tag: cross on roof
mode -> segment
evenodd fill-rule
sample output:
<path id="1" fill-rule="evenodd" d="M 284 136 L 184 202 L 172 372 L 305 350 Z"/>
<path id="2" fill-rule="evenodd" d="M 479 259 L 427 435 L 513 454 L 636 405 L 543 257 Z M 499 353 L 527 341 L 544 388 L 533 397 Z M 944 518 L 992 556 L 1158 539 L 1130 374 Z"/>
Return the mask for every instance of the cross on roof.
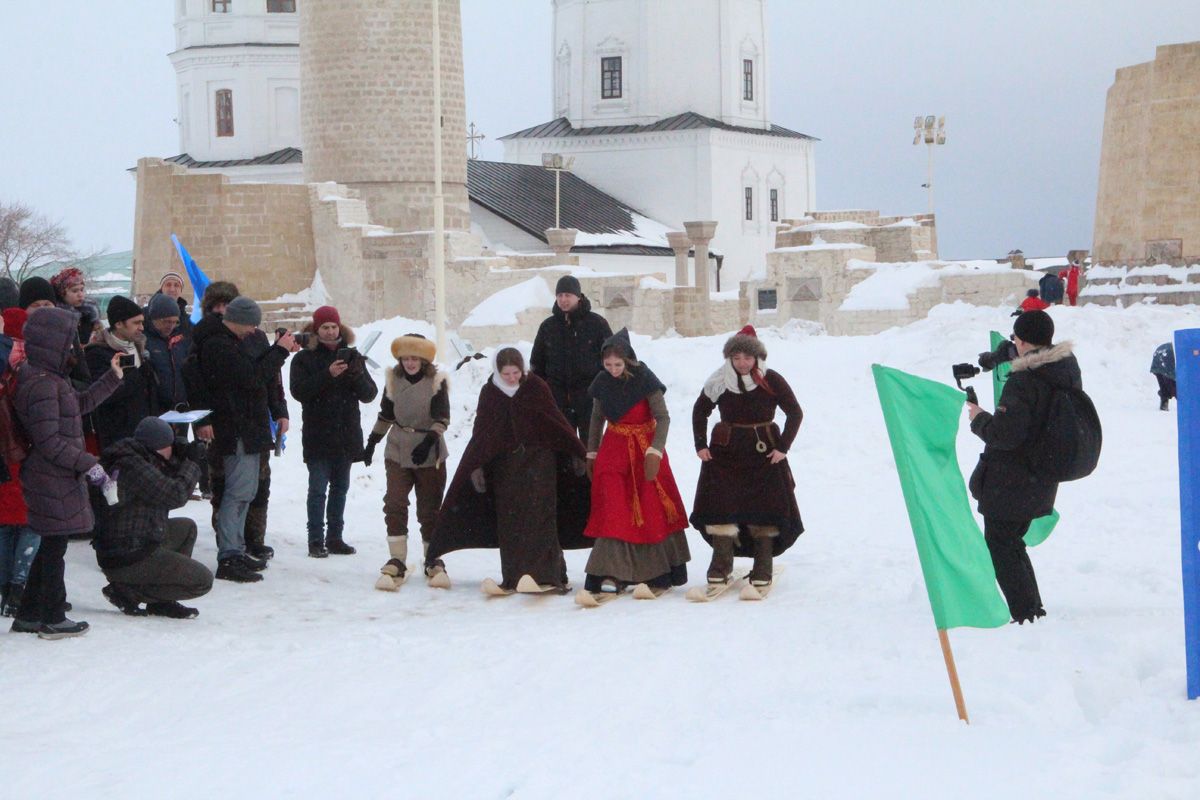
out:
<path id="1" fill-rule="evenodd" d="M 469 134 L 467 138 L 469 142 L 469 158 L 473 160 L 477 159 L 476 147 L 478 143 L 487 137 L 480 132 L 476 125 L 472 122 L 469 126 Z"/>

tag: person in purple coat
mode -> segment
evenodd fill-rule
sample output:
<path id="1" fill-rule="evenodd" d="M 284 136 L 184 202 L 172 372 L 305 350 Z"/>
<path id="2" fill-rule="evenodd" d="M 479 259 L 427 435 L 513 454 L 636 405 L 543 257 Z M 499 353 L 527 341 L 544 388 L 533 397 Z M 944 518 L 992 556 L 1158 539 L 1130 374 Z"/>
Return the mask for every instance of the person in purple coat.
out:
<path id="1" fill-rule="evenodd" d="M 31 312 L 24 328 L 27 361 L 20 368 L 13 406 L 31 446 L 20 473 L 30 526 L 41 539 L 11 631 L 38 634 L 41 638 L 54 639 L 81 635 L 87 631 L 88 623 L 65 618 L 64 558 L 70 534 L 91 532 L 94 522 L 86 484 L 107 488 L 115 486 L 95 457 L 84 448 L 82 414 L 92 411 L 120 386 L 123 372 L 115 355 L 105 375 L 82 392 L 74 389 L 69 378 L 77 339 L 76 317 L 64 309 L 44 308 Z"/>

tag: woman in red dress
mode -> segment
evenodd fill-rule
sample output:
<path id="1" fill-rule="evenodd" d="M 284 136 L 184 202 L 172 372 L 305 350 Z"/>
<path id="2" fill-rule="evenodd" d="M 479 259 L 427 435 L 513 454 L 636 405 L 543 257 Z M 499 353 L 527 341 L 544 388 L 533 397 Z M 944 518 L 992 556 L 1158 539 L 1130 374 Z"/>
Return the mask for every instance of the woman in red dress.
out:
<path id="1" fill-rule="evenodd" d="M 601 354 L 605 372 L 598 373 L 589 390 L 594 403 L 588 439 L 588 471 L 592 478 L 591 511 L 584 535 L 596 538 L 586 569 L 585 592 L 620 591 L 628 586 L 643 583 L 656 591 L 686 583 L 690 554 L 683 530 L 687 527 L 687 514 L 664 451 L 670 420 L 663 397 L 665 387 L 649 368 L 637 361 L 625 328 L 605 342 Z"/>

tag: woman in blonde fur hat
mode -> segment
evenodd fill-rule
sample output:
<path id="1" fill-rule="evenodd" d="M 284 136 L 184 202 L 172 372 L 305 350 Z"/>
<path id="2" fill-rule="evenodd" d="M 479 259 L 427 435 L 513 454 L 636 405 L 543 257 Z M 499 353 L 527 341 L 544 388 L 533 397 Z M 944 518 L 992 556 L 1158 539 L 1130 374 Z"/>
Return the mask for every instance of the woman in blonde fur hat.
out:
<path id="1" fill-rule="evenodd" d="M 450 412 L 447 375 L 435 368 L 436 344 L 418 334 L 407 334 L 392 341 L 391 352 L 398 362 L 387 374 L 378 419 L 367 441 L 365 463 L 370 464 L 377 444 L 386 437 L 385 454 L 386 487 L 384 512 L 390 558 L 382 569 L 376 587 L 383 590 L 397 590 L 407 574 L 409 497 L 415 487 L 418 521 L 426 550 L 440 509 L 447 478 L 446 469 L 447 448 L 443 436 L 449 424 Z M 448 584 L 443 562 L 436 560 L 426 565 L 425 572 L 432 586 Z"/>

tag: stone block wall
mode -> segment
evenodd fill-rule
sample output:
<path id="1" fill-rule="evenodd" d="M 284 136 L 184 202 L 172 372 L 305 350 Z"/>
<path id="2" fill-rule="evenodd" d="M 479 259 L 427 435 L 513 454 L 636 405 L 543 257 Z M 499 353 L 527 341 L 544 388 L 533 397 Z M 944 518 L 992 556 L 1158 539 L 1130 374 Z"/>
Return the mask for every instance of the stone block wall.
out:
<path id="1" fill-rule="evenodd" d="M 1188 263 L 1200 257 L 1200 42 L 1157 47 L 1155 61 L 1119 69 L 1107 95 L 1094 232 L 1093 261 L 1098 264 Z"/>
<path id="2" fill-rule="evenodd" d="M 842 211 L 838 212 L 814 212 L 807 218 L 785 221 L 776 231 L 776 248 L 809 245 L 818 239 L 827 243 L 846 243 L 859 244 L 873 248 L 879 260 L 885 262 L 903 262 L 933 260 L 937 258 L 936 224 L 933 215 L 924 214 L 907 217 L 882 216 L 876 211 Z M 853 228 L 821 227 L 825 225 L 846 222 L 869 226 Z M 916 225 L 890 226 L 911 219 Z"/>
<path id="3" fill-rule="evenodd" d="M 308 187 L 301 185 L 263 184 L 231 184 L 224 175 L 189 174 L 186 168 L 157 159 L 140 159 L 137 170 L 137 205 L 134 236 L 133 292 L 140 297 L 156 292 L 162 275 L 169 270 L 185 273 L 169 236 L 175 233 L 204 272 L 213 280 L 234 280 L 243 293 L 262 300 L 305 289 L 312 284 L 317 264 Z M 192 292 L 189 283 L 184 292 Z"/>

